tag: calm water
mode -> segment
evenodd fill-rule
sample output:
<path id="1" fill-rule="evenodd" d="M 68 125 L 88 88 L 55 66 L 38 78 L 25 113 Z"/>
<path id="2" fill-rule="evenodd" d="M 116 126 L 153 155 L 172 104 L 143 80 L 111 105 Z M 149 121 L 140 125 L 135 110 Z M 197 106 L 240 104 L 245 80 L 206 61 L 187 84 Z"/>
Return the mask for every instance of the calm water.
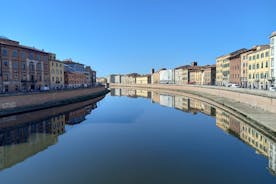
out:
<path id="1" fill-rule="evenodd" d="M 57 183 L 93 183 L 97 184 L 106 183 L 126 184 L 135 183 L 139 184 L 146 183 L 246 183 L 260 183 L 267 184 L 276 182 L 276 151 L 275 136 L 260 131 L 241 121 L 230 114 L 203 102 L 188 97 L 156 92 L 150 92 L 142 90 L 114 89 L 106 97 L 62 107 L 8 117 L 0 118 L 0 184 L 25 183 L 29 184 L 36 183 L 42 184 Z"/>

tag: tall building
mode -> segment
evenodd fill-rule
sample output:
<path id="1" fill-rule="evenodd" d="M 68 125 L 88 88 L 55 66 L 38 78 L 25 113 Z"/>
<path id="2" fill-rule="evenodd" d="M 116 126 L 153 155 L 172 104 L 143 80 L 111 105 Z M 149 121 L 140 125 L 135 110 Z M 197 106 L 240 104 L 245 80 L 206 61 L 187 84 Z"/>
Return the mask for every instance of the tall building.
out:
<path id="1" fill-rule="evenodd" d="M 248 82 L 248 87 L 251 88 L 262 89 L 266 89 L 271 85 L 269 79 L 270 77 L 271 79 L 270 58 L 270 46 L 268 45 L 263 45 L 261 46 L 257 46 L 256 50 L 247 55 L 248 59 L 248 73 L 247 71 L 248 78 L 247 76 Z"/>
<path id="2" fill-rule="evenodd" d="M 231 55 L 229 59 L 230 76 L 229 77 L 230 83 L 241 85 L 241 75 L 240 77 L 241 69 L 241 54 L 248 51 L 246 50 L 248 49 L 241 49 L 233 53 L 231 53 Z"/>
<path id="3" fill-rule="evenodd" d="M 56 59 L 56 55 L 51 53 L 50 55 L 49 53 L 49 57 L 50 75 L 50 88 L 53 89 L 62 89 L 64 86 L 64 63 Z"/>
<path id="4" fill-rule="evenodd" d="M 241 67 L 240 71 L 241 85 L 242 88 L 247 88 L 248 84 L 248 77 L 247 79 L 248 75 L 247 76 L 248 72 L 248 54 L 250 54 L 256 50 L 257 46 L 254 46 L 254 47 L 250 49 L 246 52 L 241 54 L 240 59 L 241 57 L 241 64 L 240 68 Z"/>
<path id="5" fill-rule="evenodd" d="M 20 45 L 19 41 L 14 41 L 4 37 L 0 37 L 0 88 L 0 92 L 12 92 L 21 91 L 38 90 L 44 87 L 49 86 L 50 82 L 48 53 L 43 50 L 41 50 L 31 47 Z"/>
<path id="6" fill-rule="evenodd" d="M 276 62 L 275 56 L 276 52 L 276 31 L 272 33 L 270 37 L 270 44 L 271 52 L 270 50 L 271 60 L 270 58 L 271 66 L 271 76 L 268 80 L 270 81 L 272 85 L 276 86 L 276 80 L 275 82 L 276 74 L 276 66 L 275 62 Z"/>

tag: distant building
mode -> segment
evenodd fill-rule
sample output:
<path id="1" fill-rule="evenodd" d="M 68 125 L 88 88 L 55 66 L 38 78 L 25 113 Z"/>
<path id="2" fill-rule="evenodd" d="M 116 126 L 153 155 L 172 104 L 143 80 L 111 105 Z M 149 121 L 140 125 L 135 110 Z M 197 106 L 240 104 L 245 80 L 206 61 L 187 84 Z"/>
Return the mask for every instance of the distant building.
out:
<path id="1" fill-rule="evenodd" d="M 167 70 L 162 70 L 159 72 L 160 78 L 160 84 L 174 84 L 175 82 L 174 69 L 165 69 Z"/>
<path id="2" fill-rule="evenodd" d="M 151 83 L 154 84 L 160 84 L 160 71 L 165 70 L 167 70 L 163 68 L 157 71 L 154 71 L 154 69 L 152 70 L 151 77 Z"/>
<path id="3" fill-rule="evenodd" d="M 189 80 L 189 72 L 188 72 L 190 65 L 184 65 L 186 66 L 182 66 L 175 68 L 175 84 L 181 85 L 184 84 L 188 84 Z"/>
<path id="4" fill-rule="evenodd" d="M 65 64 L 64 67 L 64 83 L 65 87 L 70 88 L 74 88 L 85 87 L 87 84 L 87 79 L 86 75 L 82 72 L 78 72 L 74 70 L 74 69 L 69 66 Z"/>
<path id="5" fill-rule="evenodd" d="M 0 37 L 0 92 L 11 92 L 33 90 L 38 90 L 45 86 L 49 87 L 50 83 L 49 66 L 49 53 L 35 48 L 21 45 L 18 41 L 14 41 L 4 37 Z"/>
<path id="6" fill-rule="evenodd" d="M 115 74 L 112 74 L 108 76 L 107 79 L 107 83 L 115 83 Z"/>
<path id="7" fill-rule="evenodd" d="M 56 55 L 51 53 L 50 55 L 49 53 L 49 57 L 50 75 L 50 88 L 53 89 L 60 89 L 64 87 L 64 63 L 56 59 Z"/>
<path id="8" fill-rule="evenodd" d="M 216 75 L 216 65 L 207 65 L 203 67 L 203 85 L 215 85 Z"/>
<path id="9" fill-rule="evenodd" d="M 136 79 L 136 84 L 151 84 L 151 75 L 145 75 L 141 76 L 137 76 Z"/>
<path id="10" fill-rule="evenodd" d="M 97 83 L 106 84 L 107 82 L 107 78 L 103 77 L 97 77 L 96 81 Z"/>

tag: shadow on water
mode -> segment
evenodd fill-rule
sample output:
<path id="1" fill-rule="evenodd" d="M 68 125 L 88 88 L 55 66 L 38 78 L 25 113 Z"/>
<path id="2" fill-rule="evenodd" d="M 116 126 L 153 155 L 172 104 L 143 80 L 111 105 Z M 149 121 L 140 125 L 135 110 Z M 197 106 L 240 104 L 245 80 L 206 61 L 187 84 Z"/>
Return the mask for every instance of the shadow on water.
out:
<path id="1" fill-rule="evenodd" d="M 84 121 L 86 116 L 91 113 L 93 109 L 97 108 L 97 103 L 105 97 L 103 96 L 82 102 L 72 104 L 64 106 L 58 107 L 37 111 L 27 113 L 4 117 L 0 118 L 0 171 L 13 166 L 14 165 L 21 162 L 30 157 L 46 149 L 50 146 L 56 144 L 58 141 L 58 136 L 64 134 L 66 130 L 65 126 L 72 126 L 80 123 Z"/>
<path id="2" fill-rule="evenodd" d="M 163 106 L 176 109 L 184 112 L 193 114 L 202 113 L 209 116 L 216 118 L 216 126 L 222 130 L 226 133 L 233 136 L 237 138 L 241 141 L 245 143 L 256 151 L 256 154 L 260 154 L 264 156 L 268 161 L 268 170 L 272 175 L 276 176 L 276 139 L 275 134 L 269 132 L 265 132 L 260 128 L 256 127 L 252 127 L 251 125 L 236 117 L 233 114 L 212 105 L 190 97 L 182 95 L 177 95 L 157 90 L 148 91 L 144 89 L 120 88 L 111 89 L 111 96 L 125 96 L 133 98 L 138 98 L 140 97 L 149 99 L 152 103 L 156 103 Z"/>

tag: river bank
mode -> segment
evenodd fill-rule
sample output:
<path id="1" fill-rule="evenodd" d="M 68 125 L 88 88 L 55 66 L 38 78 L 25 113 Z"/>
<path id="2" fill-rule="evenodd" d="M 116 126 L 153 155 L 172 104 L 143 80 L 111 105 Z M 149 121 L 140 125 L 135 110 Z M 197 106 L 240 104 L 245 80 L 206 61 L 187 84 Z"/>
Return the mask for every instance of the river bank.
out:
<path id="1" fill-rule="evenodd" d="M 198 99 L 230 112 L 237 117 L 249 123 L 253 126 L 263 129 L 266 132 L 270 131 L 272 134 L 276 134 L 276 113 L 273 111 L 276 109 L 275 104 L 275 100 L 274 98 L 259 96 L 254 97 L 252 94 L 245 96 L 247 94 L 236 94 L 239 92 L 227 91 L 216 91 L 219 89 L 215 89 L 215 91 L 209 90 L 208 94 L 205 87 L 205 91 L 198 87 L 194 87 L 194 86 L 190 88 L 185 86 L 181 90 L 181 86 L 167 85 L 127 85 L 111 84 L 110 87 L 113 88 L 121 88 L 123 87 L 137 89 L 156 90 L 163 93 L 168 93 L 173 94 L 190 96 L 190 97 Z M 267 107 L 275 108 L 270 110 L 272 111 L 267 111 L 261 108 L 267 101 Z M 262 99 L 263 101 L 259 106 L 255 105 L 254 100 L 260 100 L 260 98 L 268 98 L 266 99 Z M 248 103 L 244 103 L 238 100 L 242 96 L 249 100 Z"/>
<path id="2" fill-rule="evenodd" d="M 28 112 L 32 111 L 45 109 L 47 108 L 60 106 L 83 101 L 101 96 L 106 94 L 110 91 L 104 87 L 96 87 L 94 88 L 87 88 L 77 89 L 62 91 L 53 91 L 41 93 L 29 94 L 14 95 L 4 96 L 0 96 L 0 116 L 6 116 L 14 114 Z"/>

